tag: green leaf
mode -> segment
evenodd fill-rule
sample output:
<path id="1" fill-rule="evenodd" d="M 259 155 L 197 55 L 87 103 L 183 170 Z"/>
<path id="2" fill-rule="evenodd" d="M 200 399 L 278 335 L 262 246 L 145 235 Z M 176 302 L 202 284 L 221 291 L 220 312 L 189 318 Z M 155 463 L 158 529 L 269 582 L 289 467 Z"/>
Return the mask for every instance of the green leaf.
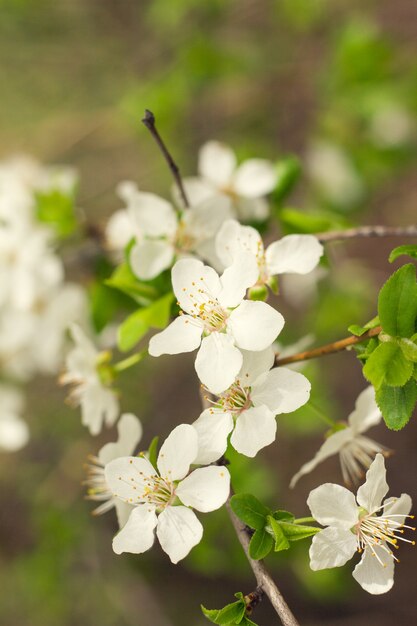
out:
<path id="1" fill-rule="evenodd" d="M 257 624 L 251 620 L 246 616 L 244 616 L 240 623 L 241 626 L 257 626 Z"/>
<path id="2" fill-rule="evenodd" d="M 399 430 L 403 428 L 410 419 L 417 401 L 417 382 L 414 380 L 409 380 L 403 387 L 390 387 L 383 385 L 376 393 L 376 401 L 384 418 L 387 427 L 393 430 Z"/>
<path id="3" fill-rule="evenodd" d="M 36 207 L 35 208 L 37 217 L 40 221 L 53 227 L 59 237 L 66 237 L 72 234 L 77 227 L 77 220 L 75 216 L 75 211 L 74 196 L 72 192 L 66 193 L 59 189 L 53 189 L 45 191 L 40 191 L 35 194 Z"/>
<path id="4" fill-rule="evenodd" d="M 246 611 L 246 606 L 243 600 L 226 605 L 224 608 L 218 610 L 216 609 L 210 610 L 201 605 L 201 609 L 204 615 L 211 621 L 216 624 L 227 626 L 234 624 L 239 624 L 244 616 Z"/>
<path id="5" fill-rule="evenodd" d="M 248 526 L 256 530 L 262 530 L 265 525 L 267 516 L 271 514 L 271 510 L 263 505 L 256 497 L 250 494 L 236 494 L 231 499 L 231 507 L 234 513 Z"/>
<path id="6" fill-rule="evenodd" d="M 280 201 L 287 195 L 295 185 L 298 180 L 301 173 L 301 167 L 299 159 L 293 156 L 291 156 L 278 162 L 276 166 L 277 181 L 276 186 L 272 193 L 273 200 Z"/>
<path id="7" fill-rule="evenodd" d="M 253 559 L 258 560 L 265 558 L 269 553 L 274 546 L 274 540 L 270 533 L 264 528 L 260 530 L 256 530 L 252 537 L 250 541 L 249 548 L 249 554 Z"/>
<path id="8" fill-rule="evenodd" d="M 147 307 L 139 309 L 130 315 L 118 328 L 118 346 L 121 351 L 127 351 L 134 347 L 147 332 L 151 328 L 156 328 L 160 329 L 165 328 L 169 321 L 172 301 L 174 297 L 172 293 L 170 293 L 157 300 Z"/>
<path id="9" fill-rule="evenodd" d="M 294 233 L 314 234 L 319 232 L 323 232 L 331 229 L 344 228 L 347 224 L 341 218 L 337 217 L 330 213 L 320 212 L 308 212 L 290 208 L 284 208 L 278 212 L 278 216 L 282 224 L 285 228 L 285 232 Z"/>
<path id="10" fill-rule="evenodd" d="M 276 520 L 281 521 L 293 522 L 295 518 L 295 516 L 291 513 L 285 510 L 278 510 L 273 513 L 273 516 Z"/>
<path id="11" fill-rule="evenodd" d="M 389 262 L 391 263 L 401 256 L 405 255 L 417 260 L 417 244 L 411 244 L 409 245 L 403 245 L 399 246 L 392 250 L 389 256 Z"/>
<path id="12" fill-rule="evenodd" d="M 386 282 L 383 286 L 379 294 L 378 301 L 378 311 L 382 329 L 391 336 L 404 337 L 409 337 L 414 334 L 416 325 L 417 311 L 417 287 L 415 266 L 412 264 L 407 264 L 402 267 L 393 274 Z"/>
<path id="13" fill-rule="evenodd" d="M 285 535 L 280 523 L 272 516 L 268 516 L 268 526 L 271 528 L 275 542 L 274 552 L 285 550 L 290 548 L 290 544 L 288 540 Z"/>
<path id="14" fill-rule="evenodd" d="M 403 338 L 399 341 L 400 347 L 405 357 L 412 362 L 417 363 L 417 344 L 413 341 L 409 339 Z"/>
<path id="15" fill-rule="evenodd" d="M 116 268 L 111 277 L 104 281 L 106 285 L 114 289 L 116 289 L 128 295 L 132 298 L 139 304 L 146 307 L 159 297 L 159 291 L 153 286 L 139 281 L 133 273 L 127 263 L 123 263 Z"/>
<path id="16" fill-rule="evenodd" d="M 361 336 L 364 334 L 369 330 L 376 327 L 380 324 L 379 318 L 380 317 L 376 316 L 366 324 L 363 326 L 355 325 L 355 324 L 348 327 L 348 331 L 356 336 Z"/>
<path id="17" fill-rule="evenodd" d="M 383 384 L 400 387 L 404 385 L 412 375 L 413 369 L 413 364 L 406 359 L 398 343 L 394 342 L 386 342 L 379 345 L 371 354 L 365 364 L 363 369 L 363 373 L 366 379 L 374 385 L 375 389 L 379 389 Z"/>
<path id="18" fill-rule="evenodd" d="M 157 468 L 158 445 L 159 441 L 159 436 L 155 436 L 152 440 L 149 446 L 148 451 L 148 458 L 150 462 L 153 466 L 155 468 Z"/>
<path id="19" fill-rule="evenodd" d="M 286 537 L 290 542 L 297 541 L 307 538 L 319 532 L 321 529 L 316 527 L 299 524 L 294 524 L 286 522 L 279 522 L 280 525 Z"/>

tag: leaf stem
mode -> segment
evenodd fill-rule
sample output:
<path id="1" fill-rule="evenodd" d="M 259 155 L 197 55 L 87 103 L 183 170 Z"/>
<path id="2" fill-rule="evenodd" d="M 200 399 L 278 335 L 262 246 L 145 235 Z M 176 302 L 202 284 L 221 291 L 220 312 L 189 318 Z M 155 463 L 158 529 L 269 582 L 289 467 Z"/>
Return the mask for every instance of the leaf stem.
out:
<path id="1" fill-rule="evenodd" d="M 189 200 L 185 191 L 179 168 L 168 149 L 159 132 L 156 127 L 155 118 L 154 114 L 146 108 L 144 118 L 141 120 L 150 132 L 162 153 L 169 167 L 179 191 L 185 208 L 189 208 L 190 204 Z"/>
<path id="2" fill-rule="evenodd" d="M 295 354 L 287 357 L 279 358 L 279 352 L 276 356 L 275 365 L 278 366 L 313 359 L 345 350 L 356 344 L 360 343 L 367 340 L 372 337 L 377 336 L 382 330 L 381 326 L 374 327 L 361 336 L 359 337 L 355 336 L 351 336 L 314 349 Z"/>
<path id="3" fill-rule="evenodd" d="M 145 356 L 147 352 L 146 350 L 139 352 L 134 354 L 116 363 L 112 366 L 114 371 L 118 373 L 126 370 L 140 362 Z"/>

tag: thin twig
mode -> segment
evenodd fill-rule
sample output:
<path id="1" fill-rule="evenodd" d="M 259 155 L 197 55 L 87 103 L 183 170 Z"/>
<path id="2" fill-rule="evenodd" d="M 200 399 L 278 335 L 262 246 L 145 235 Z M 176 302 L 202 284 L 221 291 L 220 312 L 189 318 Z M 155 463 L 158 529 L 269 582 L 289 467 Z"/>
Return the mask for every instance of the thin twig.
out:
<path id="1" fill-rule="evenodd" d="M 354 345 L 364 341 L 379 334 L 382 330 L 381 326 L 374 327 L 359 337 L 353 336 L 310 350 L 298 353 L 287 357 L 279 358 L 279 352 L 276 356 L 275 365 L 279 366 L 288 364 L 320 357 L 342 351 Z"/>
<path id="2" fill-rule="evenodd" d="M 364 226 L 343 230 L 338 230 L 315 234 L 316 236 L 322 243 L 326 243 L 341 240 L 358 238 L 379 237 L 417 237 L 417 225 L 412 225 L 404 227 L 394 227 L 378 225 L 372 226 Z"/>
<path id="3" fill-rule="evenodd" d="M 171 171 L 181 196 L 185 208 L 189 208 L 190 203 L 186 194 L 178 165 L 177 165 L 168 149 L 167 148 L 156 127 L 154 114 L 150 111 L 146 109 L 145 112 L 145 117 L 141 120 L 148 129 L 155 140 L 163 155 Z"/>
<path id="4" fill-rule="evenodd" d="M 250 539 L 246 527 L 234 513 L 231 508 L 229 500 L 226 504 L 227 510 L 239 540 L 243 548 L 251 568 L 255 576 L 258 586 L 269 599 L 280 619 L 283 626 L 299 626 L 299 622 L 295 618 L 275 583 L 266 569 L 264 564 L 260 559 L 259 561 L 252 559 L 249 555 L 249 545 Z"/>

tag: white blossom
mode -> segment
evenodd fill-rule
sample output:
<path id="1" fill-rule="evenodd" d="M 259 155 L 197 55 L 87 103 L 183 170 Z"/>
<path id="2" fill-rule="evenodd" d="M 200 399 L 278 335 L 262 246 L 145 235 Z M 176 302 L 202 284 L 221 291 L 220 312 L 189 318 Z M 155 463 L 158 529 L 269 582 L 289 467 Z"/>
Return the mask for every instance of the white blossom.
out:
<path id="1" fill-rule="evenodd" d="M 106 482 L 104 470 L 105 465 L 111 461 L 120 457 L 132 455 L 142 437 L 143 430 L 140 420 L 134 415 L 130 413 L 123 413 L 120 418 L 117 425 L 118 435 L 117 441 L 105 444 L 100 450 L 96 456 L 89 456 L 88 473 L 88 478 L 85 482 L 88 488 L 87 495 L 88 499 L 101 503 L 93 512 L 94 515 L 100 515 L 105 513 L 111 509 L 115 508 L 120 529 L 126 524 L 132 509 L 131 505 L 119 499 L 114 497 Z"/>
<path id="2" fill-rule="evenodd" d="M 280 313 L 265 303 L 244 300 L 247 288 L 256 283 L 258 272 L 257 267 L 250 255 L 242 253 L 229 268 L 219 277 L 215 270 L 194 259 L 184 259 L 177 262 L 172 271 L 172 282 L 175 295 L 184 314 L 175 319 L 165 330 L 151 338 L 148 352 L 153 356 L 190 352 L 199 348 L 195 363 L 197 373 L 202 383 L 213 393 L 220 393 L 232 384 L 241 368 L 243 358 L 240 350 L 258 351 L 263 350 L 270 346 L 280 332 L 284 324 L 284 319 Z"/>
<path id="3" fill-rule="evenodd" d="M 311 386 L 309 382 L 302 374 L 280 367 L 271 370 L 275 359 L 272 347 L 260 352 L 243 352 L 243 365 L 233 384 L 225 391 L 220 394 L 217 400 L 213 400 L 213 406 L 203 411 L 197 420 L 193 425 L 196 429 L 199 436 L 199 452 L 196 463 L 210 463 L 217 460 L 226 451 L 228 436 L 232 431 L 230 443 L 237 451 L 252 458 L 264 447 L 275 441 L 277 427 L 275 416 L 284 413 L 289 413 L 297 409 L 308 401 Z"/>
<path id="4" fill-rule="evenodd" d="M 108 426 L 112 426 L 116 421 L 119 415 L 119 404 L 116 394 L 100 376 L 100 368 L 105 362 L 108 357 L 107 352 L 99 352 L 77 324 L 71 324 L 70 331 L 76 346 L 68 353 L 66 360 L 66 370 L 60 380 L 62 384 L 72 384 L 74 387 L 69 397 L 72 404 L 81 406 L 82 424 L 88 427 L 92 435 L 99 434 L 104 423 Z"/>
<path id="5" fill-rule="evenodd" d="M 384 450 L 384 446 L 363 435 L 364 432 L 381 421 L 382 416 L 375 400 L 374 388 L 370 386 L 361 392 L 356 401 L 355 409 L 348 417 L 346 422 L 337 424 L 338 428 L 329 435 L 312 460 L 302 466 L 291 480 L 290 487 L 294 487 L 300 477 L 312 471 L 321 462 L 333 455 L 339 454 L 343 478 L 346 484 L 356 484 L 363 478 L 364 470 L 368 469 L 376 454 Z"/>
<path id="6" fill-rule="evenodd" d="M 307 274 L 316 268 L 323 253 L 323 247 L 314 235 L 288 235 L 279 240 L 272 243 L 265 249 L 262 239 L 258 231 L 254 227 L 240 225 L 236 220 L 227 220 L 220 229 L 216 237 L 216 253 L 222 263 L 226 267 L 233 263 L 237 255 L 244 251 L 255 259 L 258 267 L 258 279 L 256 284 L 260 286 L 270 284 L 274 276 L 281 274 Z"/>
<path id="7" fill-rule="evenodd" d="M 124 183 L 120 190 L 121 195 L 127 203 L 127 209 L 116 212 L 108 223 L 106 233 L 108 244 L 111 249 L 120 250 L 134 237 L 135 241 L 130 252 L 130 264 L 135 275 L 142 280 L 150 280 L 172 266 L 175 259 L 185 256 L 197 256 L 209 261 L 216 261 L 214 254 L 214 237 L 224 220 L 231 216 L 230 200 L 220 195 L 212 196 L 180 212 L 169 202 L 154 194 L 140 191 L 131 183 Z"/>
<path id="8" fill-rule="evenodd" d="M 22 392 L 18 389 L 10 385 L 4 383 L 0 383 L 0 451 L 13 452 L 18 450 L 25 446 L 29 439 L 29 430 L 26 422 L 22 419 L 21 415 L 24 407 L 24 398 Z"/>
<path id="9" fill-rule="evenodd" d="M 191 425 L 181 424 L 174 429 L 160 448 L 156 470 L 147 458 L 129 457 L 121 457 L 108 463 L 105 468 L 105 479 L 114 496 L 131 505 L 133 509 L 126 524 L 113 540 L 113 550 L 118 554 L 129 552 L 137 554 L 143 553 L 153 545 L 155 532 L 162 548 L 168 555 L 172 562 L 176 563 L 185 557 L 189 552 L 202 538 L 203 528 L 192 508 L 202 512 L 214 511 L 222 506 L 227 500 L 230 489 L 230 475 L 225 467 L 213 466 L 198 468 L 190 473 L 190 465 L 195 461 L 198 451 L 198 438 L 195 429 Z"/>
<path id="10" fill-rule="evenodd" d="M 269 213 L 269 207 L 265 198 L 276 186 L 278 175 L 273 163 L 264 159 L 248 159 L 238 166 L 235 154 L 231 148 L 224 144 L 216 141 L 209 141 L 201 147 L 199 154 L 198 169 L 199 177 L 184 178 L 184 185 L 188 196 L 192 203 L 197 203 L 208 198 L 214 194 L 221 193 L 232 199 L 235 216 L 244 221 L 267 219 Z"/>
<path id="11" fill-rule="evenodd" d="M 334 484 L 327 483 L 315 489 L 310 493 L 307 503 L 315 520 L 326 528 L 314 535 L 310 549 L 310 567 L 314 570 L 318 570 L 342 566 L 358 552 L 362 555 L 352 574 L 364 590 L 372 594 L 381 594 L 390 590 L 393 585 L 394 562 L 398 560 L 394 553 L 398 546 L 399 541 L 416 544 L 403 536 L 404 530 L 412 528 L 404 523 L 409 514 L 412 504 L 410 496 L 403 494 L 398 498 L 389 498 L 382 502 L 388 491 L 384 461 L 384 456 L 378 454 L 366 474 L 366 481 L 358 490 L 356 497 L 344 487 Z"/>

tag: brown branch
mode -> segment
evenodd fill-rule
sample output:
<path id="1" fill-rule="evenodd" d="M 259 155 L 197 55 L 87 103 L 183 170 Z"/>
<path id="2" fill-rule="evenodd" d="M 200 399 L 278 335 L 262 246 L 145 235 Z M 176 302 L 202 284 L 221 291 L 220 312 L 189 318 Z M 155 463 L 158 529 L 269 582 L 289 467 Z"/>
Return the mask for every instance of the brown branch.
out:
<path id="1" fill-rule="evenodd" d="M 142 120 L 143 124 L 147 127 L 161 151 L 169 167 L 179 191 L 185 208 L 189 208 L 190 204 L 185 191 L 179 168 L 165 144 L 156 127 L 154 114 L 150 111 L 146 109 L 145 112 L 145 116 Z"/>
<path id="2" fill-rule="evenodd" d="M 358 238 L 379 237 L 417 237 L 417 225 L 412 225 L 405 227 L 394 227 L 378 225 L 372 226 L 363 226 L 355 228 L 325 232 L 316 234 L 316 236 L 322 243 L 326 243 L 341 240 Z"/>
<path id="3" fill-rule="evenodd" d="M 320 357 L 342 351 L 349 348 L 354 345 L 364 341 L 379 334 L 382 330 L 381 326 L 374 327 L 359 337 L 353 336 L 310 350 L 295 354 L 287 357 L 279 358 L 279 352 L 276 356 L 275 365 L 279 366 L 307 360 Z"/>
<path id="4" fill-rule="evenodd" d="M 265 567 L 264 563 L 260 559 L 259 561 L 252 559 L 249 555 L 249 545 L 250 539 L 246 527 L 234 513 L 231 508 L 229 500 L 226 504 L 227 511 L 231 520 L 257 582 L 258 587 L 269 599 L 280 619 L 283 626 L 299 626 L 299 622 L 295 618 L 279 590 Z"/>

